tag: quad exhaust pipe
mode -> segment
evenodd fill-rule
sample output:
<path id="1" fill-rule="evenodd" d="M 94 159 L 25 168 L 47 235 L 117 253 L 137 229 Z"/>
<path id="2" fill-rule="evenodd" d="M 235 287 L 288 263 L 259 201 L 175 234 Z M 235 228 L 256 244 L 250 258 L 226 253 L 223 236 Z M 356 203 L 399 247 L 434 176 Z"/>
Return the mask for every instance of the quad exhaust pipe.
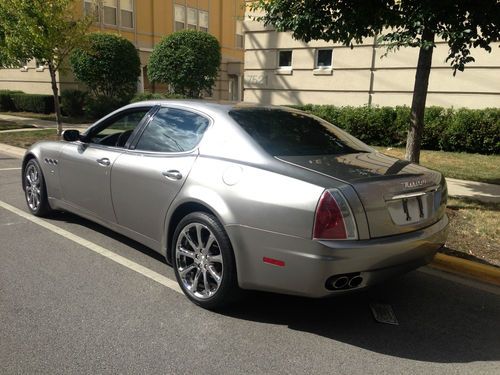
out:
<path id="1" fill-rule="evenodd" d="M 358 272 L 353 274 L 349 274 L 339 275 L 333 276 L 328 279 L 326 283 L 326 288 L 330 290 L 344 290 L 356 288 L 362 284 L 363 280 L 362 276 Z"/>

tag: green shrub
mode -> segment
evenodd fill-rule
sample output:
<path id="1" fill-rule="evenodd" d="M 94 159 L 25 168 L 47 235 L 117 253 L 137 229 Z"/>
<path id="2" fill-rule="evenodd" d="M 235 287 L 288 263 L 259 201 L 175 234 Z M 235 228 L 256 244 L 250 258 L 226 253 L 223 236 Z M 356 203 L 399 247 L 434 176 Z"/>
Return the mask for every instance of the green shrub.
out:
<path id="1" fill-rule="evenodd" d="M 54 97 L 51 95 L 29 94 L 19 93 L 17 94 L 12 94 L 11 97 L 16 111 L 21 111 L 39 113 L 48 114 L 54 111 Z"/>
<path id="2" fill-rule="evenodd" d="M 140 75 L 140 60 L 137 50 L 131 42 L 120 36 L 107 33 L 93 33 L 88 35 L 88 43 L 86 48 L 77 49 L 71 54 L 70 61 L 74 73 L 77 79 L 85 83 L 94 97 L 111 97 L 117 100 L 129 101 L 136 92 L 138 75 Z"/>
<path id="3" fill-rule="evenodd" d="M 90 96 L 86 98 L 85 107 L 85 115 L 90 118 L 94 119 L 98 119 L 108 114 L 126 104 L 128 104 L 124 100 L 106 96 L 98 96 L 96 97 Z"/>
<path id="4" fill-rule="evenodd" d="M 62 109 L 66 115 L 73 117 L 81 117 L 84 113 L 84 107 L 87 94 L 86 92 L 79 90 L 66 90 L 61 92 L 61 101 Z"/>
<path id="5" fill-rule="evenodd" d="M 0 111 L 15 111 L 15 108 L 14 103 L 12 99 L 12 94 L 21 94 L 24 92 L 20 91 L 4 90 L 0 90 Z"/>
<path id="6" fill-rule="evenodd" d="M 173 93 L 198 99 L 205 90 L 210 93 L 215 82 L 221 61 L 221 52 L 218 40 L 212 35 L 208 33 L 189 30 L 184 31 L 179 31 L 165 37 L 155 47 L 151 55 L 148 66 L 148 76 L 150 81 L 162 83 L 169 85 Z"/>
<path id="7" fill-rule="evenodd" d="M 424 120 L 425 124 L 422 140 L 422 149 L 491 154 L 500 154 L 500 108 L 491 108 L 479 110 L 467 109 L 457 109 L 437 107 L 430 107 L 426 109 Z M 340 107 L 325 105 L 305 105 L 293 107 L 316 115 L 347 131 L 356 137 L 369 144 L 379 146 L 405 146 L 407 133 L 410 121 L 410 108 L 405 106 L 393 107 Z"/>

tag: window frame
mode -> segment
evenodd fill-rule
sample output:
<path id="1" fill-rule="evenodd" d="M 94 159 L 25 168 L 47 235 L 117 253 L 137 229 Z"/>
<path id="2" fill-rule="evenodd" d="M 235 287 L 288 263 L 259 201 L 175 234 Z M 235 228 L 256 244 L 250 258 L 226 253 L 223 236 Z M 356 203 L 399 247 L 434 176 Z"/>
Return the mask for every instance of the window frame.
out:
<path id="1" fill-rule="evenodd" d="M 114 27 L 119 27 L 120 21 L 118 12 L 119 6 L 119 0 L 113 0 L 116 2 L 116 6 L 114 7 L 112 7 L 105 5 L 104 0 L 102 3 L 102 21 L 103 25 Z M 105 12 L 106 8 L 110 8 L 115 9 L 115 18 L 116 22 L 115 24 L 109 23 L 106 22 L 106 16 Z"/>
<path id="2" fill-rule="evenodd" d="M 133 139 L 128 146 L 128 151 L 131 152 L 142 154 L 169 155 L 185 155 L 190 154 L 198 150 L 205 137 L 207 133 L 211 129 L 214 122 L 213 118 L 206 113 L 193 108 L 183 107 L 185 106 L 167 105 L 158 105 L 154 112 L 150 113 L 148 120 L 141 125 L 141 129 L 136 133 Z M 139 141 L 147 127 L 159 111 L 164 108 L 169 109 L 175 109 L 193 113 L 197 115 L 201 116 L 205 118 L 209 121 L 208 125 L 206 129 L 196 145 L 192 149 L 184 151 L 152 151 L 135 149 Z"/>
<path id="3" fill-rule="evenodd" d="M 329 47 L 331 48 L 320 48 L 316 49 L 314 67 L 314 69 L 325 70 L 332 69 L 333 65 L 333 48 Z M 331 65 L 323 65 L 321 66 L 317 63 L 319 63 L 319 55 L 321 51 L 331 51 L 330 64 Z"/>
<path id="4" fill-rule="evenodd" d="M 187 8 L 185 5 L 173 3 L 173 17 L 174 15 L 173 30 L 175 32 L 185 30 L 186 30 L 187 22 Z M 182 8 L 183 10 L 183 20 L 181 21 L 178 21 L 177 19 L 176 8 Z M 183 25 L 182 29 L 178 30 L 176 27 L 177 22 L 181 23 L 182 22 L 184 24 Z"/>
<path id="5" fill-rule="evenodd" d="M 278 49 L 277 52 L 277 69 L 280 70 L 292 70 L 293 64 L 293 49 Z M 282 52 L 290 52 L 290 65 L 280 65 L 281 55 Z"/>
<path id="6" fill-rule="evenodd" d="M 124 0 L 118 0 L 119 11 L 120 15 L 119 23 L 121 28 L 130 29 L 135 29 L 135 0 L 130 0 L 132 3 L 132 9 L 130 10 L 127 9 L 127 10 L 122 9 L 122 4 L 120 3 Z M 122 12 L 127 12 L 131 13 L 132 17 L 131 18 L 132 22 L 132 26 L 124 26 L 122 22 Z"/>
<path id="7" fill-rule="evenodd" d="M 209 12 L 208 10 L 204 10 L 198 9 L 198 30 L 204 32 L 209 32 L 209 27 L 210 23 L 209 18 Z M 206 27 L 199 26 L 201 25 L 200 19 L 201 21 L 201 16 L 202 14 L 206 14 L 207 26 L 206 24 Z M 207 30 L 201 30 L 202 28 Z"/>
<path id="8" fill-rule="evenodd" d="M 199 26 L 198 25 L 199 21 L 198 16 L 199 11 L 196 8 L 186 7 L 186 14 L 185 12 L 186 17 L 186 21 L 185 26 L 186 24 L 186 30 L 195 30 L 197 31 Z M 195 14 L 194 20 L 195 18 L 195 24 L 193 24 L 189 23 L 189 13 L 190 11 L 194 11 L 194 16 Z M 190 26 L 194 26 L 194 29 L 190 28 Z"/>

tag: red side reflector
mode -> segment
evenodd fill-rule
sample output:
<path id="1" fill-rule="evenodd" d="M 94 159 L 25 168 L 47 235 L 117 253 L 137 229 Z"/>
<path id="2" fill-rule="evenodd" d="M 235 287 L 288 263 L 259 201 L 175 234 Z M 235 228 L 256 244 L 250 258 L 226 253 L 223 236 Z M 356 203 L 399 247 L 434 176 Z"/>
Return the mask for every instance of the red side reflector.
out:
<path id="1" fill-rule="evenodd" d="M 285 262 L 280 260 L 275 259 L 266 257 L 263 257 L 263 262 L 266 263 L 278 266 L 283 267 L 285 266 Z"/>

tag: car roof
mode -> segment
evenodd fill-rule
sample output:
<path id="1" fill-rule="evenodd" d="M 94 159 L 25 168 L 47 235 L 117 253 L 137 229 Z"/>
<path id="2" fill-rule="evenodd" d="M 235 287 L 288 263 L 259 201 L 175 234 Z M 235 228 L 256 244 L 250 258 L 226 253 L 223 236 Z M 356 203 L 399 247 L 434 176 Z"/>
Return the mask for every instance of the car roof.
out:
<path id="1" fill-rule="evenodd" d="M 214 112 L 221 112 L 226 113 L 233 109 L 248 108 L 272 108 L 277 109 L 281 107 L 246 102 L 226 101 L 215 101 L 203 99 L 164 99 L 160 100 L 150 100 L 133 103 L 123 108 L 133 108 L 148 105 L 155 105 L 168 106 L 170 105 L 187 107 L 203 111 Z"/>

